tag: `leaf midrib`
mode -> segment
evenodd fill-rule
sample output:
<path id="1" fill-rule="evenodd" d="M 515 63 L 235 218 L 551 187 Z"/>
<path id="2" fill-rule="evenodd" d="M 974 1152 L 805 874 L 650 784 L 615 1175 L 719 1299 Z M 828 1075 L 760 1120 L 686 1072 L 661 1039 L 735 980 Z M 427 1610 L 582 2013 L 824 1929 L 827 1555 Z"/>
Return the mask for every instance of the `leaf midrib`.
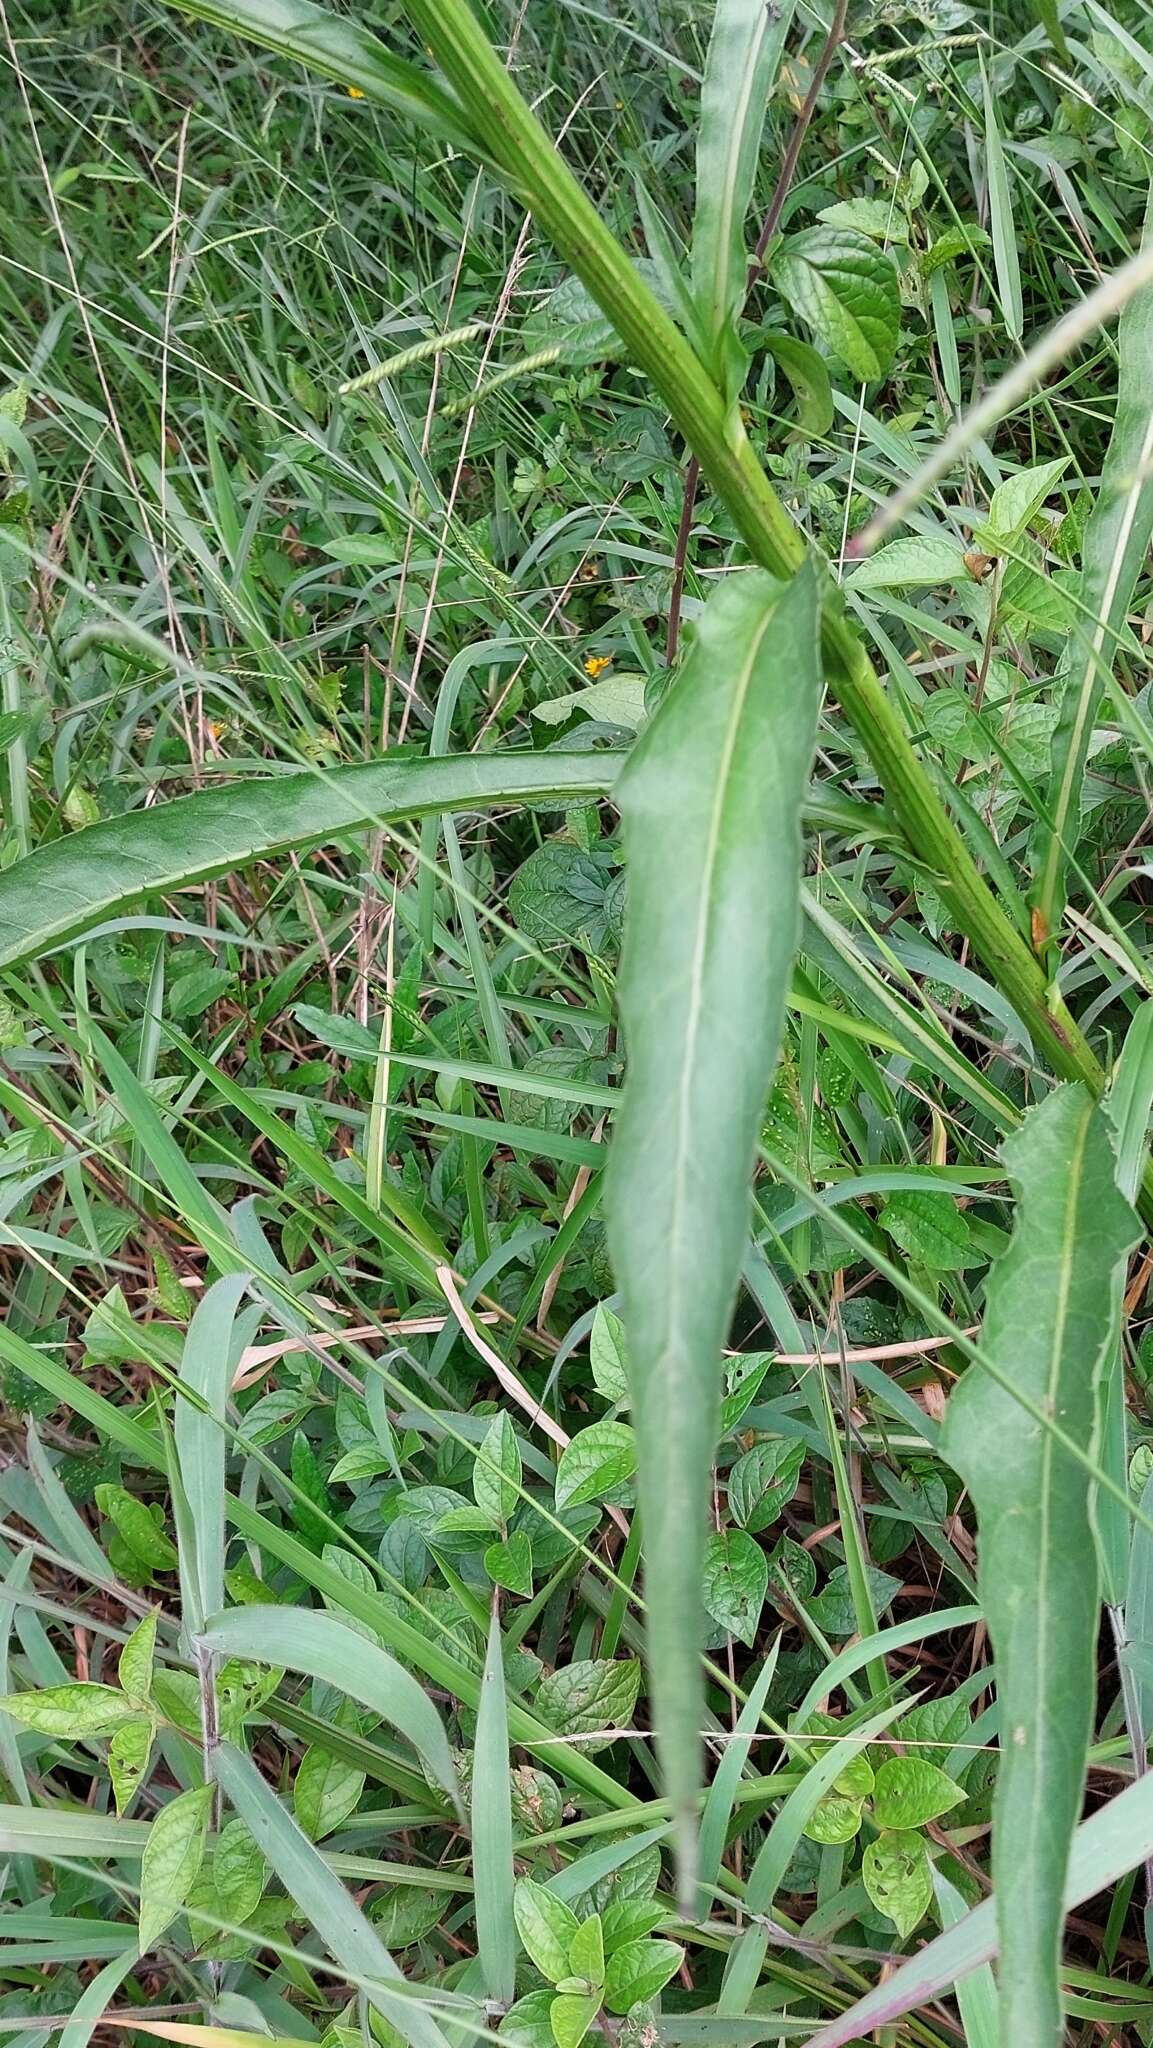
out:
<path id="1" fill-rule="evenodd" d="M 703 865 L 701 899 L 691 959 L 690 1000 L 677 1101 L 677 1123 L 673 1170 L 673 1206 L 670 1229 L 671 1243 L 678 1252 L 685 1221 L 688 1154 L 691 1149 L 691 1093 L 696 1066 L 705 979 L 704 962 L 707 955 L 722 826 L 736 750 L 736 741 L 763 641 L 776 614 L 776 605 L 771 605 L 756 631 L 734 697 L 728 729 L 724 740 Z M 674 1281 L 666 1330 L 673 1333 L 681 1323 L 682 1284 L 688 1261 L 676 1255 L 673 1260 Z"/>
<path id="2" fill-rule="evenodd" d="M 1093 1114 L 1093 1104 L 1087 1103 L 1082 1113 L 1078 1136 L 1072 1158 L 1063 1215 L 1061 1260 L 1054 1329 L 1046 1393 L 1047 1408 L 1055 1420 L 1057 1390 L 1059 1386 L 1077 1240 L 1076 1215 L 1080 1201 L 1086 1148 Z M 1037 1668 L 1041 1700 L 1048 1696 L 1050 1647 L 1052 1632 L 1048 1625 L 1050 1587 L 1054 1562 L 1051 1535 L 1052 1511 L 1052 1469 L 1056 1443 L 1051 1431 L 1043 1432 L 1040 1519 L 1041 1558 Z M 1038 1801 L 1031 1801 L 1026 1840 L 1025 1867 L 1031 1867 L 1036 1859 L 1038 1833 L 1042 1816 Z M 1035 1770 L 1047 1770 L 1049 1716 L 1043 1712 L 1037 1717 L 1038 1736 L 1034 1762 Z"/>
<path id="3" fill-rule="evenodd" d="M 1102 660 L 1105 641 L 1110 632 L 1110 617 L 1141 497 L 1150 480 L 1148 472 L 1153 456 L 1153 407 L 1151 403 L 1146 429 L 1123 516 L 1090 646 L 1079 677 L 1077 707 L 1053 816 L 1053 826 L 1043 880 L 1042 903 L 1049 904 L 1056 885 L 1057 871 L 1066 857 L 1064 839 L 1082 741 L 1094 694 L 1092 682 Z"/>

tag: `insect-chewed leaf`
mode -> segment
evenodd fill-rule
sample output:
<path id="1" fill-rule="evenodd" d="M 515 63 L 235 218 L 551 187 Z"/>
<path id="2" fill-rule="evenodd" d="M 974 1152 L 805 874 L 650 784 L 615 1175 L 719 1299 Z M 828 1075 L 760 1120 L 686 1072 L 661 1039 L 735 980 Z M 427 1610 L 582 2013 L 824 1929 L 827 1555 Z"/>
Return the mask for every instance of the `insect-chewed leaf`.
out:
<path id="1" fill-rule="evenodd" d="M 981 1344 L 993 1367 L 1033 1405 L 1032 1414 L 975 1363 L 950 1400 L 941 1447 L 973 1494 L 978 1516 L 981 1596 L 996 1656 L 1002 1746 L 994 1808 L 993 1871 L 998 1907 L 1002 2039 L 1017 2048 L 1056 2048 L 1062 2037 L 1058 1968 L 1064 1885 L 1072 1836 L 1079 1813 L 1094 1700 L 1098 1567 L 1091 1522 L 1089 1474 L 1053 1433 L 1056 1429 L 1087 1453 L 1093 1439 L 1095 1371 L 1114 1334 L 1116 1268 L 1137 1236 L 1136 1217 L 1116 1187 L 1114 1157 L 1105 1116 L 1080 1085 L 1058 1088 L 1028 1116 L 1001 1154 L 1019 1193 L 1014 1239 L 990 1278 Z"/>
<path id="2" fill-rule="evenodd" d="M 699 1651 L 708 1475 L 719 1411 L 721 1356 L 746 1241 L 750 1179 L 756 1140 L 778 1047 L 797 934 L 801 850 L 800 817 L 820 702 L 816 574 L 809 564 L 785 587 L 759 571 L 732 578 L 708 601 L 691 655 L 630 760 L 619 786 L 628 861 L 629 906 L 620 988 L 629 1067 L 607 1175 L 608 1242 L 624 1298 L 646 1551 L 660 1566 L 645 1579 L 655 1720 L 666 1785 L 675 1812 L 682 1895 L 691 1885 L 701 1718 Z"/>
<path id="3" fill-rule="evenodd" d="M 122 1689 L 132 1700 L 147 1700 L 151 1685 L 159 1614 L 154 1610 L 141 1621 L 125 1643 L 120 1655 L 118 1673 Z"/>
<path id="4" fill-rule="evenodd" d="M 0 1696 L 0 1710 L 22 1724 L 48 1736 L 70 1737 L 78 1740 L 108 1735 L 139 1714 L 138 1706 L 117 1689 L 87 1682 L 36 1691 Z"/>

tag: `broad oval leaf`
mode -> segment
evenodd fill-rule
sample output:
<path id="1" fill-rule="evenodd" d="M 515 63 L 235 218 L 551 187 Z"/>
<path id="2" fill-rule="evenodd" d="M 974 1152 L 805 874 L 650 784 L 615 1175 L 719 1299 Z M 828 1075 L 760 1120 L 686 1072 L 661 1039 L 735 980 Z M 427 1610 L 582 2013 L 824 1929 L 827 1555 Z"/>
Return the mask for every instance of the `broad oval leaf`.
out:
<path id="1" fill-rule="evenodd" d="M 750 1646 L 754 1641 L 768 1586 L 768 1565 L 765 1552 L 752 1536 L 741 1529 L 714 1531 L 707 1540 L 702 1582 L 706 1611 L 717 1625 Z"/>
<path id="2" fill-rule="evenodd" d="M 108 1735 L 139 1716 L 140 1706 L 117 1689 L 94 1683 L 83 1682 L 61 1687 L 0 1696 L 0 1710 L 21 1724 L 45 1735 L 80 1740 Z"/>
<path id="3" fill-rule="evenodd" d="M 624 1944 L 614 1952 L 607 1967 L 605 1981 L 605 2001 L 611 2010 L 620 2014 L 626 2013 L 634 2006 L 655 1997 L 680 1967 L 684 1952 L 677 1944 L 662 1940 L 639 1940 Z"/>
<path id="4" fill-rule="evenodd" d="M 578 1432 L 563 1452 L 557 1468 L 555 1494 L 557 1508 L 587 1504 L 601 1499 L 632 1478 L 636 1466 L 635 1432 L 626 1424 L 605 1419 Z"/>
<path id="5" fill-rule="evenodd" d="M 615 1404 L 627 1402 L 628 1394 L 627 1350 L 623 1323 L 618 1315 L 602 1302 L 597 1306 L 590 1335 L 590 1362 L 594 1384 L 605 1399 Z"/>
<path id="6" fill-rule="evenodd" d="M 847 580 L 853 590 L 878 590 L 890 588 L 902 591 L 915 587 L 933 587 L 947 582 L 962 586 L 971 581 L 961 546 L 945 538 L 918 536 L 891 542 L 855 566 Z"/>
<path id="7" fill-rule="evenodd" d="M 537 1710 L 541 1719 L 560 1733 L 581 1738 L 581 1746 L 586 1754 L 596 1745 L 594 1738 L 602 1733 L 605 1741 L 612 1740 L 612 1729 L 628 1724 L 639 1694 L 641 1671 L 636 1660 L 580 1659 L 556 1670 L 542 1681 L 537 1694 Z"/>
<path id="8" fill-rule="evenodd" d="M 514 1430 L 507 1414 L 502 1410 L 493 1420 L 478 1450 L 473 1469 L 473 1494 L 478 1508 L 500 1523 L 506 1523 L 515 1512 L 521 1497 L 522 1461 Z"/>
<path id="9" fill-rule="evenodd" d="M 153 1947 L 187 1899 L 202 1862 L 214 1788 L 206 1784 L 179 1795 L 161 1808 L 150 1829 L 142 1860 L 140 1887 L 139 1936 L 141 1955 Z"/>
<path id="10" fill-rule="evenodd" d="M 964 1799 L 964 1792 L 943 1770 L 923 1759 L 906 1756 L 894 1758 L 882 1765 L 876 1776 L 872 1802 L 873 1817 L 880 1828 L 900 1830 L 921 1827 L 945 1813 Z"/>
<path id="11" fill-rule="evenodd" d="M 293 1786 L 293 1810 L 300 1825 L 311 1840 L 318 1841 L 334 1831 L 356 1808 L 365 1784 L 365 1773 L 321 1746 L 313 1745 L 306 1750 L 296 1771 Z"/>
<path id="12" fill-rule="evenodd" d="M 556 2048 L 579 2048 L 595 2018 L 599 2009 L 599 1996 L 575 1993 L 564 1993 L 553 1998 L 550 2007 L 550 2025 Z"/>
<path id="13" fill-rule="evenodd" d="M 799 1439 L 780 1438 L 759 1443 L 737 1460 L 729 1474 L 728 1491 L 730 1510 L 741 1527 L 754 1535 L 765 1530 L 777 1519 L 796 1491 L 805 1454 L 805 1444 Z"/>
<path id="14" fill-rule="evenodd" d="M 772 277 L 794 313 L 808 324 L 856 377 L 868 382 L 887 374 L 895 354 L 900 322 L 899 278 L 892 259 L 856 230 L 820 225 L 788 237 L 773 260 Z"/>
<path id="15" fill-rule="evenodd" d="M 629 906 L 620 989 L 629 1067 L 607 1171 L 608 1241 L 624 1300 L 646 1545 L 661 1567 L 646 1580 L 649 1657 L 658 1745 L 674 1817 L 682 1898 L 691 1911 L 703 1700 L 699 1656 L 709 1470 L 719 1415 L 722 1351 L 744 1253 L 754 1150 L 778 1048 L 798 928 L 802 801 L 814 741 L 820 688 L 816 576 L 810 563 L 786 588 L 756 570 L 727 580 L 704 609 L 686 665 L 639 742 L 619 786 L 628 860 Z"/>
<path id="16" fill-rule="evenodd" d="M 788 334 L 769 332 L 761 335 L 761 344 L 783 372 L 792 388 L 796 405 L 797 429 L 803 438 L 823 439 L 833 426 L 834 410 L 831 381 L 825 360 L 814 347 Z"/>
<path id="17" fill-rule="evenodd" d="M 571 1908 L 548 1888 L 526 1878 L 517 1883 L 512 1900 L 516 1927 L 523 1946 L 535 1965 L 554 1984 L 569 1975 L 569 1952 L 580 1925 Z"/>
<path id="18" fill-rule="evenodd" d="M 505 1540 L 488 1545 L 483 1555 L 484 1567 L 493 1583 L 523 1598 L 531 1597 L 533 1578 L 533 1560 L 531 1540 L 524 1531 L 513 1531 Z"/>
<path id="19" fill-rule="evenodd" d="M 142 1715 L 137 1718 L 123 1723 L 114 1732 L 109 1745 L 108 1764 L 117 1813 L 121 1816 L 126 1812 L 145 1773 L 150 1758 L 156 1726 L 150 1717 Z"/>
<path id="20" fill-rule="evenodd" d="M 994 1807 L 992 1866 L 998 1904 L 1002 2037 L 1020 2048 L 1052 2048 L 1062 2033 L 1058 1969 L 1064 1891 L 1072 1839 L 1080 1809 L 1094 1704 L 1098 1579 L 1089 1475 L 1034 1414 L 1023 1411 L 1011 1388 L 1023 1394 L 1086 1454 L 1093 1443 L 1096 1372 L 1115 1335 L 1115 1274 L 1138 1233 L 1136 1216 L 1117 1189 L 1109 1125 L 1084 1088 L 1074 1084 L 1053 1090 L 1001 1150 L 1019 1197 L 1013 1239 L 990 1277 L 981 1347 L 1005 1385 L 972 1364 L 950 1400 L 940 1447 L 972 1492 L 978 1516 L 980 1593 L 994 1648 L 1002 1741 Z"/>
<path id="21" fill-rule="evenodd" d="M 904 1830 L 881 1833 L 865 1850 L 862 1860 L 862 1876 L 866 1892 L 877 1909 L 893 1921 L 902 1939 L 918 1925 L 933 1897 L 932 1872 L 924 1837 L 916 1831 Z"/>
<path id="22" fill-rule="evenodd" d="M 149 894 L 180 888 L 233 870 L 257 858 L 301 847 L 398 818 L 527 799 L 602 795 L 611 788 L 620 755 L 506 754 L 485 756 L 466 754 L 423 760 L 403 759 L 238 784 L 181 798 L 99 823 L 48 844 L 0 873 L 0 968 L 36 957 Z"/>

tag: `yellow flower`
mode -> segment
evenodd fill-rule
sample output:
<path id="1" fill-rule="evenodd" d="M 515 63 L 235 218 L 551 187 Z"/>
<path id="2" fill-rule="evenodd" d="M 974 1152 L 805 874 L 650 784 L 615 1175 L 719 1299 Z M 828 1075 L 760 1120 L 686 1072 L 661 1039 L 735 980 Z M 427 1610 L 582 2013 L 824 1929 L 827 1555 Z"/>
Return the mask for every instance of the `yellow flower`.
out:
<path id="1" fill-rule="evenodd" d="M 609 656 L 591 656 L 586 659 L 583 665 L 585 674 L 595 681 L 611 664 L 613 657 Z"/>
<path id="2" fill-rule="evenodd" d="M 365 96 L 364 92 L 358 87 L 350 85 L 347 89 L 348 96 L 354 99 L 363 99 Z"/>

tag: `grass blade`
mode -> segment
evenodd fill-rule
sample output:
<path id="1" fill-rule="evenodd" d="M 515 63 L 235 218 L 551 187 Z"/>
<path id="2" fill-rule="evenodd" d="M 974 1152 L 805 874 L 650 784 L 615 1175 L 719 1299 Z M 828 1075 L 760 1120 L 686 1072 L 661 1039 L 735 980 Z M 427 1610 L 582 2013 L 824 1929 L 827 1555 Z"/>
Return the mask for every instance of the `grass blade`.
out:
<path id="1" fill-rule="evenodd" d="M 758 1732 L 763 1709 L 776 1669 L 781 1639 L 778 1634 L 765 1658 L 716 1771 L 703 1807 L 698 1848 L 698 1879 L 702 1891 L 716 1883 L 721 1865 L 727 1831 L 740 1778 L 749 1760 L 752 1741 Z M 699 1910 L 703 1918 L 711 1908 L 711 1902 L 702 1896 Z"/>
<path id="2" fill-rule="evenodd" d="M 0 874 L 0 969 L 32 959 L 149 894 L 183 887 L 229 872 L 251 860 L 314 844 L 339 834 L 433 811 L 473 809 L 525 798 L 605 794 L 611 787 L 620 755 L 503 754 L 499 756 L 462 755 L 424 761 L 403 760 L 238 784 L 183 798 L 91 826 L 48 844 Z"/>
<path id="3" fill-rule="evenodd" d="M 1070 639 L 1070 676 L 1061 700 L 1061 717 L 1054 735 L 1044 820 L 1039 824 L 1034 849 L 1034 902 L 1044 939 L 1056 935 L 1064 912 L 1068 857 L 1077 841 L 1082 786 L 1092 732 L 1113 660 L 1113 652 L 1153 537 L 1153 393 L 1148 368 L 1153 348 L 1153 281 L 1146 281 L 1123 307 L 1118 330 L 1119 367 L 1116 412 L 1097 497 L 1085 532 L 1080 593 L 1086 612 Z M 1144 248 L 1153 248 L 1153 187 L 1145 220 Z"/>
<path id="4" fill-rule="evenodd" d="M 226 1408 L 233 1372 L 232 1333 L 238 1307 L 249 1282 L 247 1274 L 224 1275 L 206 1290 L 189 1324 L 180 1370 L 182 1382 L 203 1399 L 204 1409 L 177 1395 L 173 1425 L 176 1452 L 194 1534 L 194 1556 L 186 1557 L 181 1549 L 182 1602 L 186 1628 L 193 1632 L 224 1605 Z"/>
<path id="5" fill-rule="evenodd" d="M 473 1868 L 476 1886 L 476 1926 L 478 1950 L 488 1998 L 508 2005 L 515 1995 L 517 1946 L 513 1907 L 514 1872 L 507 1713 L 499 1613 L 494 1599 L 478 1716 L 473 1767 L 472 1812 Z"/>
<path id="6" fill-rule="evenodd" d="M 445 2036 L 430 2014 L 422 2010 L 418 1995 L 392 1995 L 383 1987 L 404 1980 L 394 1960 L 365 1916 L 244 1753 L 225 1742 L 216 1753 L 216 1774 L 232 1806 L 248 1827 L 273 1869 L 339 1964 L 364 1985 L 368 1998 L 413 2048 L 445 2048 Z"/>
<path id="7" fill-rule="evenodd" d="M 455 1804 L 459 1794 L 447 1740 L 437 1712 L 416 1680 L 389 1654 L 328 1614 L 302 1608 L 249 1606 L 214 1616 L 198 1639 L 208 1649 L 283 1666 L 335 1686 L 398 1728 L 423 1759 Z"/>
<path id="8" fill-rule="evenodd" d="M 968 1374 L 951 1398 L 940 1447 L 973 1493 L 979 1524 L 981 1597 L 996 1657 L 1003 1743 L 995 1798 L 992 1867 L 999 1904 L 1002 2040 L 1014 2048 L 1056 2048 L 1062 2037 L 1058 1968 L 1067 1861 L 1081 1801 L 1094 1698 L 1098 1573 L 1088 1476 L 977 1369 Z M 1094 1430 L 1094 1373 L 1113 1338 L 1116 1269 L 1137 1235 L 1136 1219 L 1117 1189 L 1107 1122 L 1081 1088 L 1059 1088 L 1031 1113 L 1001 1155 L 1019 1191 L 1014 1239 L 990 1280 L 982 1344 L 988 1355 L 1088 1449 Z"/>
<path id="9" fill-rule="evenodd" d="M 637 1429 L 642 1517 L 648 1554 L 661 1564 L 646 1580 L 649 1661 L 659 1750 L 674 1817 L 681 1896 L 692 1907 L 702 1700 L 699 1645 L 707 1489 L 720 1392 L 720 1358 L 745 1248 L 751 1170 L 759 1123 L 776 1058 L 798 927 L 801 804 L 814 740 L 820 692 L 816 576 L 808 565 L 786 589 L 757 572 L 732 579 L 709 601 L 686 667 L 630 761 L 620 794 L 629 864 L 630 899 L 620 986 L 629 1072 L 611 1154 L 606 1193 L 610 1249 L 624 1298 Z"/>
<path id="10" fill-rule="evenodd" d="M 1022 339 L 1024 327 L 1023 298 L 1011 191 L 999 124 L 987 74 L 982 66 L 985 124 L 985 144 L 991 229 L 995 271 L 1002 313 L 1009 338 L 1018 344 Z"/>
<path id="11" fill-rule="evenodd" d="M 957 1999 L 968 2048 L 997 2048 L 998 2038 L 997 1990 L 992 1970 L 983 1964 L 958 1986 Z M 933 1868 L 934 1891 L 943 1929 L 948 1930 L 960 1923 L 966 1915 L 965 1902 L 961 1894 L 939 1868 Z"/>
<path id="12" fill-rule="evenodd" d="M 762 0 L 717 0 L 702 89 L 697 148 L 697 183 L 692 252 L 692 285 L 701 327 L 709 347 L 711 368 L 730 398 L 735 398 L 734 379 L 725 375 L 735 335 L 735 322 L 745 299 L 748 266 L 745 226 L 751 201 L 768 97 L 793 16 L 793 0 L 769 9 Z"/>

